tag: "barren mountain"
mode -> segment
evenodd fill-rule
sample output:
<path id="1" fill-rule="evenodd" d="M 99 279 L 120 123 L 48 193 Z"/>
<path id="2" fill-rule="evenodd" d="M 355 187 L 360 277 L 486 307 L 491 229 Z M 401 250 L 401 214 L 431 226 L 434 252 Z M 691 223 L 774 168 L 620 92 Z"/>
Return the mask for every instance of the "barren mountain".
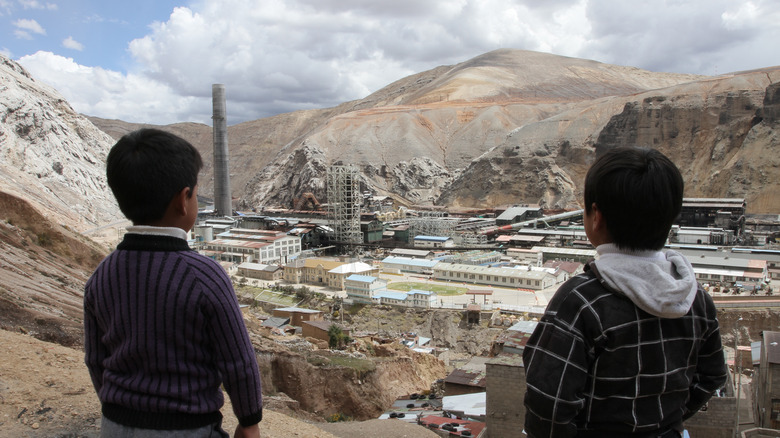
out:
<path id="1" fill-rule="evenodd" d="M 777 176 L 777 150 L 775 97 L 780 67 L 711 77 L 662 73 L 528 51 L 502 49 L 493 51 L 453 66 L 442 66 L 401 79 L 365 98 L 328 109 L 290 113 L 229 127 L 231 188 L 242 209 L 266 206 L 292 207 L 292 200 L 309 191 L 326 203 L 325 177 L 328 166 L 335 163 L 353 164 L 360 169 L 363 189 L 394 196 L 405 203 L 471 207 L 532 203 L 561 208 L 578 208 L 583 174 L 599 149 L 631 144 L 658 148 L 674 158 L 686 177 L 686 196 L 746 197 L 750 213 L 777 212 L 780 200 L 771 196 Z M 167 127 L 194 142 L 208 163 L 202 180 L 202 193 L 209 195 L 212 186 L 210 126 L 178 123 Z M 124 124 L 124 131 L 107 126 L 107 121 L 92 118 L 95 124 L 113 135 L 138 127 Z"/>

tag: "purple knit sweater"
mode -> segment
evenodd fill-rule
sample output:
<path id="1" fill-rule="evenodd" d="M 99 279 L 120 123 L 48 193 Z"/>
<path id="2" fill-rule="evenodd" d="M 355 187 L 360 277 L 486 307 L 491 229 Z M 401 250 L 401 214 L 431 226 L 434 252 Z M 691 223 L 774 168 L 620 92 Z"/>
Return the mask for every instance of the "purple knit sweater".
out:
<path id="1" fill-rule="evenodd" d="M 221 418 L 219 411 L 224 402 L 220 384 L 224 384 L 240 424 L 248 427 L 262 420 L 261 382 L 255 355 L 229 278 L 217 263 L 191 250 L 185 241 L 174 237 L 127 234 L 116 250 L 103 261 L 85 285 L 85 360 L 106 417 L 125 426 L 153 429 L 191 429 L 213 423 Z"/>

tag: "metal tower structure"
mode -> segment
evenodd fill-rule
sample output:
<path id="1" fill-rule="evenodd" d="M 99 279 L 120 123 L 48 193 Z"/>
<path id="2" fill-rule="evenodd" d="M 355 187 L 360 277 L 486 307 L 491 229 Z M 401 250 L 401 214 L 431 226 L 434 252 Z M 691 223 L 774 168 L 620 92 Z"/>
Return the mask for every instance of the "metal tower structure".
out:
<path id="1" fill-rule="evenodd" d="M 328 216 L 329 222 L 334 231 L 334 238 L 335 242 L 358 244 L 362 243 L 363 239 L 360 227 L 360 209 L 362 198 L 359 188 L 358 169 L 350 165 L 333 165 L 327 171 Z"/>
<path id="2" fill-rule="evenodd" d="M 410 218 L 409 223 L 411 236 L 423 235 L 430 236 L 455 237 L 454 227 L 457 222 L 448 218 L 441 212 L 420 212 L 420 216 L 416 218 Z"/>

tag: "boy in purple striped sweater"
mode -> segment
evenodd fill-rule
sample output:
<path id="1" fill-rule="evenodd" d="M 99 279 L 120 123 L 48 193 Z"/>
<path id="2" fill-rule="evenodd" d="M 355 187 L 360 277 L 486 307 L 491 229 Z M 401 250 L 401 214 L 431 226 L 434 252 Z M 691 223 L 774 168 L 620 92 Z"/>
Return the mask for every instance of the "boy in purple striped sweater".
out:
<path id="1" fill-rule="evenodd" d="M 85 360 L 102 407 L 101 437 L 228 437 L 221 426 L 222 416 L 220 410 L 224 402 L 221 384 L 229 396 L 239 423 L 233 437 L 260 437 L 258 422 L 262 419 L 261 382 L 256 358 L 229 278 L 216 262 L 191 250 L 185 240 L 197 217 L 197 175 L 202 166 L 200 154 L 190 143 L 172 134 L 153 129 L 144 129 L 124 135 L 112 148 L 107 159 L 107 179 L 122 211 L 133 223 L 121 243 L 98 267 L 85 286 Z"/>

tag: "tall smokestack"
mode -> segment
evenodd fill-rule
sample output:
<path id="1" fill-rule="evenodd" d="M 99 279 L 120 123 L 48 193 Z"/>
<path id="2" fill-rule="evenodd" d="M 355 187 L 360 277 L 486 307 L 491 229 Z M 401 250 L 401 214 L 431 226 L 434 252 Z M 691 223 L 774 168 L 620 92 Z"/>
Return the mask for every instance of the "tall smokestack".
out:
<path id="1" fill-rule="evenodd" d="M 225 88 L 224 84 L 212 84 L 213 110 L 213 130 L 214 158 L 213 162 L 214 168 L 214 197 L 216 213 L 221 216 L 232 216 L 232 203 L 229 179 L 228 161 L 229 157 L 228 152 L 227 126 L 226 119 L 226 101 Z"/>

